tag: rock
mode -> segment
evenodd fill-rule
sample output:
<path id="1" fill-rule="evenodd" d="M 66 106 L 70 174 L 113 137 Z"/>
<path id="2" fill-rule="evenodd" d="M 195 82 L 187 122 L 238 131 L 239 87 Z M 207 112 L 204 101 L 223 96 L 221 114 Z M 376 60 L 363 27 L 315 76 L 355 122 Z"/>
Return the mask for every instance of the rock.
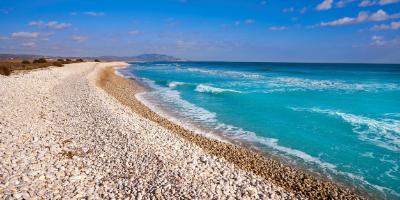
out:
<path id="1" fill-rule="evenodd" d="M 207 163 L 207 158 L 205 156 L 201 156 L 200 159 L 201 162 L 203 163 Z"/>

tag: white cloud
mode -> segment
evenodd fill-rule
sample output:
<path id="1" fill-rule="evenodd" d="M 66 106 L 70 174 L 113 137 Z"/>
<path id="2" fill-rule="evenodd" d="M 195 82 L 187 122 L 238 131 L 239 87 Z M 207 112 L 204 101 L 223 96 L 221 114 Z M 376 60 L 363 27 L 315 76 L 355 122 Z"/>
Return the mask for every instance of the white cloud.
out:
<path id="1" fill-rule="evenodd" d="M 384 37 L 380 36 L 378 36 L 374 35 L 373 37 L 372 35 L 371 41 L 371 45 L 380 46 L 381 46 L 385 45 L 386 41 L 385 43 Z"/>
<path id="2" fill-rule="evenodd" d="M 248 24 L 248 25 L 256 23 L 255 22 L 255 20 L 251 19 L 246 19 L 244 22 L 244 24 Z"/>
<path id="3" fill-rule="evenodd" d="M 385 5 L 396 3 L 400 2 L 400 0 L 362 0 L 359 5 L 361 7 L 366 7 L 376 5 L 378 4 L 382 6 Z"/>
<path id="4" fill-rule="evenodd" d="M 233 23 L 238 26 L 239 25 L 243 24 L 250 25 L 255 23 L 255 20 L 253 19 L 245 19 L 247 20 L 239 21 L 241 20 L 237 20 Z"/>
<path id="5" fill-rule="evenodd" d="M 371 30 L 395 30 L 400 29 L 400 21 L 398 22 L 391 22 L 390 24 L 386 24 L 376 25 L 371 28 Z"/>
<path id="6" fill-rule="evenodd" d="M 24 47 L 31 48 L 35 48 L 36 47 L 36 43 L 34 42 L 25 42 L 27 43 L 23 43 L 22 46 Z"/>
<path id="7" fill-rule="evenodd" d="M 336 7 L 341 8 L 342 8 L 355 1 L 357 0 L 341 0 L 336 3 Z"/>
<path id="8" fill-rule="evenodd" d="M 15 32 L 11 34 L 11 37 L 16 38 L 36 38 L 40 35 L 39 34 L 38 32 Z"/>
<path id="9" fill-rule="evenodd" d="M 102 12 L 98 12 L 88 11 L 89 12 L 84 12 L 83 14 L 91 16 L 103 16 L 106 14 Z"/>
<path id="10" fill-rule="evenodd" d="M 59 30 L 67 28 L 71 26 L 71 24 L 69 23 L 64 23 L 56 21 L 50 21 L 46 23 L 47 22 L 39 21 L 33 21 L 28 24 L 31 26 L 46 27 L 51 29 L 55 29 Z"/>
<path id="11" fill-rule="evenodd" d="M 138 35 L 142 33 L 138 30 L 132 30 L 127 33 L 130 35 Z"/>
<path id="12" fill-rule="evenodd" d="M 325 0 L 322 2 L 318 5 L 317 4 L 316 10 L 328 10 L 332 8 L 333 0 Z"/>
<path id="13" fill-rule="evenodd" d="M 400 37 L 393 38 L 391 39 L 387 39 L 382 36 L 379 36 L 375 35 L 371 37 L 371 40 L 370 45 L 375 46 L 381 46 L 379 47 L 386 46 L 386 47 L 393 46 L 400 46 Z"/>
<path id="14" fill-rule="evenodd" d="M 376 4 L 376 1 L 366 0 L 362 0 L 359 5 L 359 7 L 366 7 L 371 6 Z"/>
<path id="15" fill-rule="evenodd" d="M 379 3 L 380 5 L 384 5 L 396 3 L 400 2 L 400 0 L 380 0 Z"/>
<path id="16" fill-rule="evenodd" d="M 337 20 L 332 21 L 328 22 L 322 22 L 321 21 L 320 26 L 337 26 L 353 24 L 361 23 L 369 21 L 384 21 L 390 19 L 400 18 L 400 13 L 391 15 L 387 14 L 384 10 L 379 10 L 376 12 L 371 14 L 370 16 L 368 12 L 359 12 L 358 16 L 356 18 L 350 17 L 344 17 Z"/>
<path id="17" fill-rule="evenodd" d="M 378 10 L 378 11 L 374 13 L 370 16 L 370 20 L 373 21 L 383 21 L 389 19 L 390 17 L 386 12 L 382 10 Z"/>
<path id="18" fill-rule="evenodd" d="M 89 37 L 83 36 L 81 36 L 75 35 L 71 37 L 72 40 L 79 43 L 84 42 L 89 39 L 87 38 Z"/>
<path id="19" fill-rule="evenodd" d="M 289 28 L 285 26 L 273 26 L 269 28 L 270 30 L 275 31 L 279 31 L 286 30 Z"/>

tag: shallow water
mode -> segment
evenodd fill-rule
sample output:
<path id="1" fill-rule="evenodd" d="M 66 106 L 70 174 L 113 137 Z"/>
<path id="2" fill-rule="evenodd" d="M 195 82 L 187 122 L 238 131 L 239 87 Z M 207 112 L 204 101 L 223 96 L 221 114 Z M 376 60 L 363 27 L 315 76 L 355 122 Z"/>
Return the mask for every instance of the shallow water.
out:
<path id="1" fill-rule="evenodd" d="M 264 150 L 282 157 L 292 162 L 306 166 L 311 170 L 322 173 L 335 180 L 345 181 L 367 190 L 384 198 L 400 198 L 400 65 L 343 64 L 269 63 L 192 62 L 168 62 L 166 63 L 135 63 L 135 66 L 119 71 L 126 76 L 134 76 L 154 90 L 141 94 L 140 98 L 153 107 L 177 119 L 186 125 L 209 134 L 222 134 L 232 139 L 248 142 Z"/>

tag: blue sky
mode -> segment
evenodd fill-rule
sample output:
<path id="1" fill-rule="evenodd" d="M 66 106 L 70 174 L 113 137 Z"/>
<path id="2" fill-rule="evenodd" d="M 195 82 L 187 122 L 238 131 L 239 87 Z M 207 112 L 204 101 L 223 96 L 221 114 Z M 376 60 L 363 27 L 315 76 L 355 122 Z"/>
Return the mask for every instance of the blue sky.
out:
<path id="1" fill-rule="evenodd" d="M 193 60 L 260 61 L 330 62 L 375 62 L 400 63 L 400 0 L 311 0 L 307 1 L 291 0 L 237 0 L 233 1 L 211 0 L 148 0 L 144 1 L 126 0 L 0 0 L 0 53 L 20 53 L 73 56 L 89 56 L 112 55 L 125 56 L 146 53 L 160 53 Z"/>

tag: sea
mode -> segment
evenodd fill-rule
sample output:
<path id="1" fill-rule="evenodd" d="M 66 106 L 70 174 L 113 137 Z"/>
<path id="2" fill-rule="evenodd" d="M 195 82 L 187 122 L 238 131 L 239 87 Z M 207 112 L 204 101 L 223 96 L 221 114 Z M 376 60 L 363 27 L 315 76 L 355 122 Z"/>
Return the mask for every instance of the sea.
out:
<path id="1" fill-rule="evenodd" d="M 294 63 L 244 62 L 145 62 L 143 63 L 134 63 L 129 67 L 118 71 L 125 76 L 134 78 L 147 87 L 149 91 L 135 95 L 139 100 L 159 114 L 197 133 L 217 139 L 235 141 L 241 144 L 246 144 L 324 177 L 349 185 L 383 199 L 400 199 L 400 65 L 392 64 L 350 64 Z"/>

